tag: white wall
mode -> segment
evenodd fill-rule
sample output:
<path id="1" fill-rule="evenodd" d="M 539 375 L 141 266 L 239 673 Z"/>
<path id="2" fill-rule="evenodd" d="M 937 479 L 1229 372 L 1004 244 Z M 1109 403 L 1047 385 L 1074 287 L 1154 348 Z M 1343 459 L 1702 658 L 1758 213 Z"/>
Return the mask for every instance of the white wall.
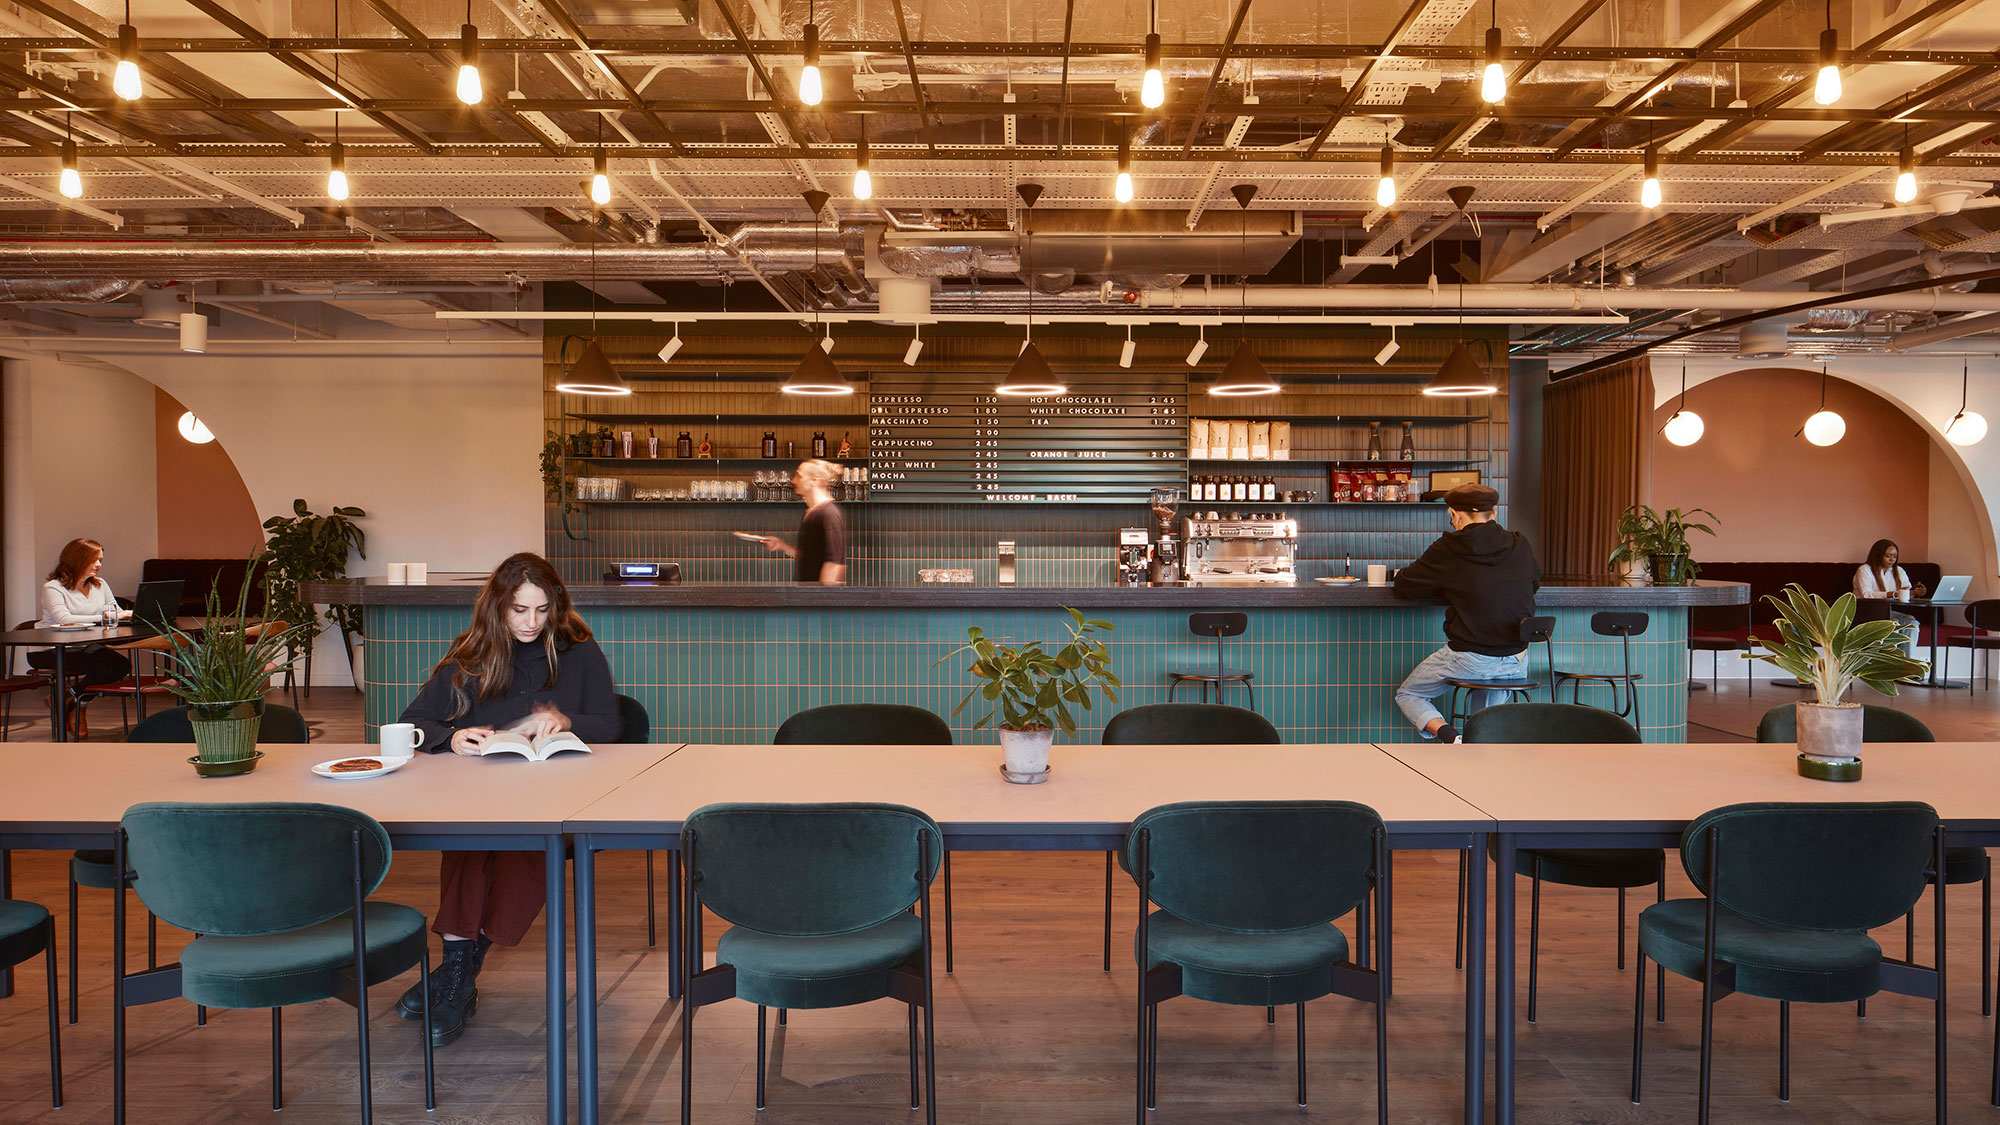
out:
<path id="1" fill-rule="evenodd" d="M 105 545 L 104 576 L 116 593 L 129 597 L 136 588 L 143 560 L 155 555 L 158 541 L 153 386 L 125 371 L 87 363 L 67 363 L 48 357 L 6 363 L 9 543 L 16 547 L 5 566 L 7 627 L 37 615 L 39 588 L 67 542 L 76 538 L 92 538 Z"/>
<path id="2" fill-rule="evenodd" d="M 513 551 L 542 549 L 542 507 L 537 458 L 543 435 L 540 339 L 512 341 L 239 343 L 197 357 L 146 343 L 65 344 L 63 359 L 37 358 L 65 379 L 74 377 L 80 355 L 121 367 L 166 390 L 209 425 L 242 474 L 260 518 L 290 513 L 295 497 L 322 513 L 339 504 L 366 510 L 367 558 L 350 560 L 349 574 L 381 576 L 390 561 L 424 561 L 435 571 L 484 571 Z M 347 684 L 348 670 L 335 636 L 321 638 L 314 665 L 315 683 Z M 57 430 L 35 425 L 26 455 L 40 462 Z M 147 468 L 142 502 L 153 509 L 151 429 L 142 452 Z M 9 463 L 24 454 L 9 412 Z M 17 559 L 8 559 L 9 597 L 16 588 Z M 144 393 L 150 420 L 151 388 L 133 379 Z M 41 346 L 30 341 L 12 341 L 15 351 Z M 19 495 L 10 472 L 9 504 Z M 95 441 L 87 427 L 78 436 Z"/>

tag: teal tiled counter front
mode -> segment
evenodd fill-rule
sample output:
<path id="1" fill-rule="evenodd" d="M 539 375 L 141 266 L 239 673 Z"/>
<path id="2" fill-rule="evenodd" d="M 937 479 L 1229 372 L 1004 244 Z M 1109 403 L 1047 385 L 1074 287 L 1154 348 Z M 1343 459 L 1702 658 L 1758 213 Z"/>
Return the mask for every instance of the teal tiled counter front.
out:
<path id="1" fill-rule="evenodd" d="M 995 640 L 1063 643 L 1067 615 L 1052 606 L 584 605 L 578 607 L 606 652 L 620 690 L 639 699 L 651 714 L 655 742 L 766 743 L 784 718 L 802 709 L 838 702 L 912 703 L 949 717 L 969 685 L 965 655 L 938 662 L 965 642 L 967 625 L 979 625 Z M 1291 742 L 1396 742 L 1417 738 L 1392 701 L 1393 689 L 1417 662 L 1442 643 L 1442 607 L 1423 605 L 1249 605 L 1247 634 L 1225 641 L 1226 663 L 1255 673 L 1256 707 Z M 1129 604 L 1076 604 L 1089 616 L 1111 620 L 1114 668 L 1125 684 L 1117 706 L 1099 701 L 1073 740 L 1093 743 L 1112 709 L 1166 701 L 1168 669 L 1213 668 L 1215 645 L 1187 633 L 1188 604 L 1145 606 Z M 469 605 L 374 605 L 364 600 L 366 719 L 370 741 L 381 723 L 393 722 L 468 620 Z M 1641 726 L 1647 741 L 1677 742 L 1685 739 L 1687 671 L 1686 610 L 1678 605 L 1652 606 L 1649 630 L 1630 646 L 1640 685 Z M 1542 610 L 1558 618 L 1556 660 L 1564 669 L 1619 670 L 1622 659 L 1618 641 L 1589 631 L 1592 608 L 1631 608 L 1633 591 L 1606 591 L 1605 605 L 1572 604 L 1587 591 L 1560 590 L 1562 604 Z M 971 709 L 950 720 L 962 743 L 992 740 L 991 733 L 971 730 L 976 713 Z M 1547 683 L 1540 647 L 1531 652 L 1530 675 Z M 1607 703 L 1609 691 L 1586 687 L 1583 702 Z M 929 591 L 909 590 L 907 602 L 918 603 Z M 1244 694 L 1232 688 L 1227 702 L 1243 705 Z M 1183 687 L 1176 698 L 1199 699 L 1198 691 Z"/>

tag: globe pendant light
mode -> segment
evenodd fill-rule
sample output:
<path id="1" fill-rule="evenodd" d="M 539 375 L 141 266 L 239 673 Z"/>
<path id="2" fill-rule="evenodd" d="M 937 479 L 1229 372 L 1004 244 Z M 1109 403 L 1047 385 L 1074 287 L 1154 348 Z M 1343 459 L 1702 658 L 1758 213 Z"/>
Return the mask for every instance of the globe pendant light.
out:
<path id="1" fill-rule="evenodd" d="M 997 394 L 1013 397 L 1042 397 L 1067 393 L 1067 387 L 1058 381 L 1049 365 L 1032 340 L 1034 296 L 1034 281 L 1032 253 L 1033 207 L 1044 189 L 1040 184 L 1024 183 L 1017 186 L 1017 193 L 1027 208 L 1026 227 L 1026 279 L 1028 291 L 1028 322 L 1023 347 L 1002 383 L 995 388 Z"/>
<path id="2" fill-rule="evenodd" d="M 1217 396 L 1249 396 L 1275 394 L 1281 391 L 1280 385 L 1275 382 L 1258 359 L 1247 338 L 1242 340 L 1220 376 L 1209 388 L 1209 394 Z M 1247 332 L 1247 208 L 1257 192 L 1257 186 L 1250 184 L 1239 184 L 1230 189 L 1239 204 L 1240 229 L 1239 242 L 1240 293 L 1239 314 L 1240 331 Z"/>
<path id="3" fill-rule="evenodd" d="M 634 392 L 612 365 L 596 340 L 596 296 L 596 241 L 591 242 L 591 335 L 577 361 L 568 368 L 555 387 L 559 392 L 598 396 L 629 396 Z M 582 337 L 565 337 L 559 350 L 559 355 L 566 351 L 568 340 Z"/>
<path id="4" fill-rule="evenodd" d="M 1829 447 L 1838 443 L 1844 436 L 1846 427 L 1844 419 L 1836 412 L 1826 408 L 1825 403 L 1828 375 L 1823 365 L 1820 409 L 1806 420 L 1800 432 L 1814 446 Z"/>
<path id="5" fill-rule="evenodd" d="M 1962 399 L 1960 409 L 1947 424 L 1943 431 L 1944 435 L 1951 443 L 1962 447 L 1976 444 L 1983 439 L 1987 432 L 1987 423 L 1981 414 L 1967 410 L 1969 390 L 1969 364 L 1962 369 Z"/>
<path id="6" fill-rule="evenodd" d="M 1691 446 L 1700 440 L 1705 430 L 1704 422 L 1699 415 L 1686 409 L 1687 390 L 1686 381 L 1686 366 L 1682 364 L 1682 385 L 1679 407 L 1663 426 L 1661 432 L 1671 444 L 1680 447 Z"/>
<path id="7" fill-rule="evenodd" d="M 818 330 L 819 312 L 817 304 L 814 309 L 815 339 L 808 344 L 802 357 L 780 389 L 785 394 L 816 396 L 841 396 L 854 394 L 855 389 L 822 348 Z M 818 239 L 822 212 L 832 196 L 815 188 L 802 194 L 812 213 L 814 230 L 813 261 L 816 267 L 818 260 Z"/>

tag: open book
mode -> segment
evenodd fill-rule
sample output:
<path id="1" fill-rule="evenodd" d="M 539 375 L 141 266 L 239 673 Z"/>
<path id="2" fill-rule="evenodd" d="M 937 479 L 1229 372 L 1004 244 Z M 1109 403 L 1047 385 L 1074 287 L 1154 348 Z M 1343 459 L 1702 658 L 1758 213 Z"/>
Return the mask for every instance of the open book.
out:
<path id="1" fill-rule="evenodd" d="M 545 761 L 555 754 L 572 751 L 590 753 L 591 748 L 571 732 L 565 731 L 532 739 L 514 730 L 498 731 L 487 738 L 479 750 L 478 756 L 488 756 L 496 754 L 516 754 L 533 761 Z"/>

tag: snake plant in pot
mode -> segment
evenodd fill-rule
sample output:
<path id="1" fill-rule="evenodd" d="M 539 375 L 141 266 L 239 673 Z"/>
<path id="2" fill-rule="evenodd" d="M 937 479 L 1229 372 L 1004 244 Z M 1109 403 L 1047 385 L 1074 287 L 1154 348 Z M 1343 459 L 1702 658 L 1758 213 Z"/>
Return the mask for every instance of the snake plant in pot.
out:
<path id="1" fill-rule="evenodd" d="M 1848 781 L 1860 779 L 1863 724 L 1863 706 L 1842 698 L 1857 681 L 1885 696 L 1896 696 L 1898 682 L 1925 674 L 1929 665 L 1902 652 L 1902 639 L 1891 619 L 1855 622 L 1857 599 L 1845 593 L 1832 603 L 1791 583 L 1778 595 L 1766 597 L 1778 612 L 1775 623 L 1781 639 L 1764 644 L 1768 651 L 1751 657 L 1769 662 L 1815 688 L 1816 701 L 1796 705 L 1800 774 L 1823 780 Z"/>
<path id="2" fill-rule="evenodd" d="M 154 623 L 168 643 L 164 654 L 172 676 L 166 687 L 186 704 L 198 754 L 189 760 L 203 777 L 249 773 L 262 755 L 255 749 L 264 710 L 264 696 L 273 673 L 287 662 L 290 647 L 300 643 L 310 626 L 303 623 L 280 629 L 249 621 L 246 610 L 255 567 L 251 567 L 239 592 L 233 614 L 224 612 L 217 578 L 206 597 L 204 625 L 197 631 L 184 630 L 172 621 Z"/>
<path id="3" fill-rule="evenodd" d="M 1033 785 L 1048 779 L 1050 752 L 1056 729 L 1073 735 L 1078 727 L 1073 709 L 1090 710 L 1092 690 L 1100 691 L 1114 704 L 1122 683 L 1112 670 L 1110 651 L 1099 635 L 1115 629 L 1109 621 L 1085 618 L 1081 612 L 1067 607 L 1069 643 L 1050 653 L 1039 640 L 1013 646 L 993 642 L 980 627 L 968 627 L 968 643 L 940 658 L 937 664 L 969 652 L 974 659 L 967 670 L 978 680 L 952 714 L 955 718 L 977 697 L 992 707 L 974 726 L 982 729 L 997 718 L 1004 761 L 1001 773 L 1008 782 Z"/>

